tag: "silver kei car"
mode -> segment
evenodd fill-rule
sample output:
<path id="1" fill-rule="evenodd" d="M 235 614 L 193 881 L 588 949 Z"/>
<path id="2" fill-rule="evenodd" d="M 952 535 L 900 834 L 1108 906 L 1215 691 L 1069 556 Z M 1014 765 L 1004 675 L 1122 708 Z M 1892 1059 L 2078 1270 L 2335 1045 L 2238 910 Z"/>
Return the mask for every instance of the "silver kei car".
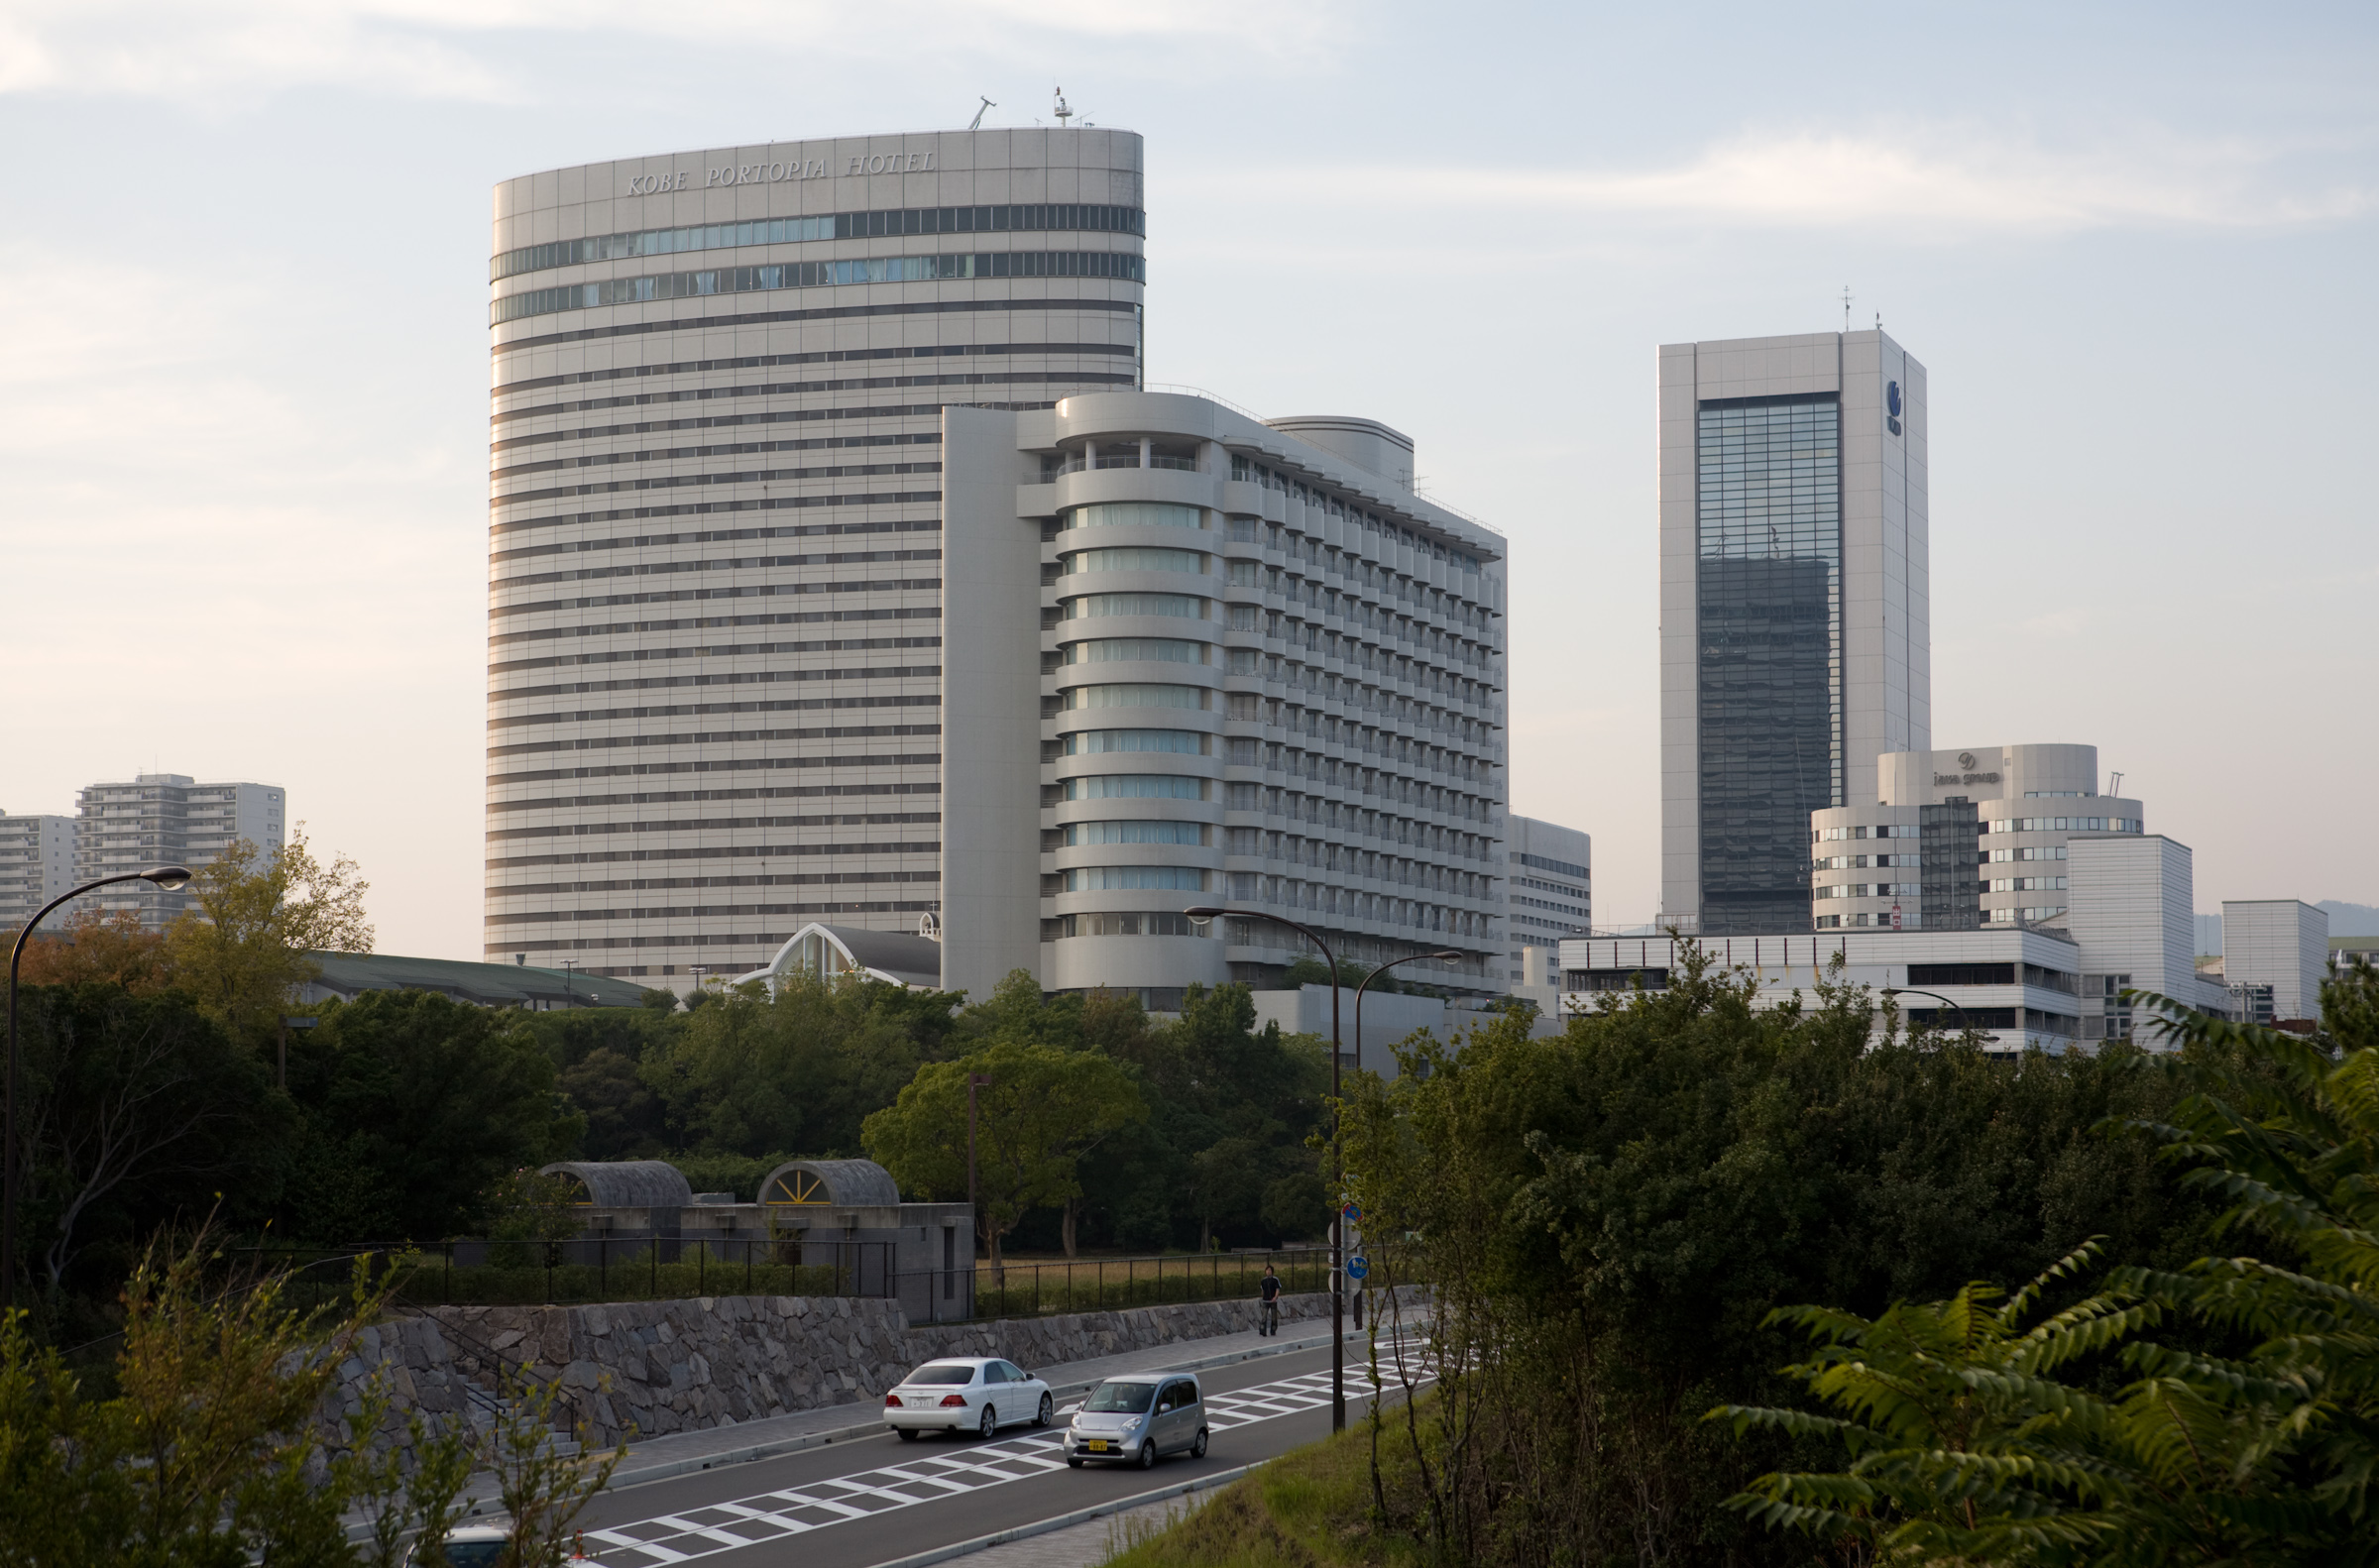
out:
<path id="1" fill-rule="evenodd" d="M 1145 1470 L 1166 1454 L 1183 1451 L 1201 1459 L 1207 1451 L 1209 1436 L 1199 1380 L 1189 1374 L 1150 1374 L 1109 1378 L 1090 1391 L 1065 1430 L 1063 1441 L 1066 1462 L 1076 1469 L 1090 1461 L 1132 1463 Z"/>

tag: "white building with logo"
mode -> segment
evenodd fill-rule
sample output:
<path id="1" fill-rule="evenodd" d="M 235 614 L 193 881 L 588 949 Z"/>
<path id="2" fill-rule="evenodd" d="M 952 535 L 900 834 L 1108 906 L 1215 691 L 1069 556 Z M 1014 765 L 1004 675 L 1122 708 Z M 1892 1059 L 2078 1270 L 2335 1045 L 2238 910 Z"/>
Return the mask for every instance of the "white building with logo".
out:
<path id="1" fill-rule="evenodd" d="M 1927 372 L 1879 330 L 1662 345 L 1658 373 L 1662 839 L 1661 922 L 1710 935 L 1807 930 L 1806 837 L 1811 812 L 1877 800 L 1877 757 L 1931 746 Z"/>
<path id="2" fill-rule="evenodd" d="M 2070 906 L 2069 841 L 2080 834 L 2143 834 L 2145 810 L 2138 799 L 2100 794 L 2096 748 L 2078 744 L 2030 744 L 1885 754 L 1877 760 L 1877 801 L 1814 812 L 1809 827 L 1809 894 L 1813 930 L 1965 930 L 1980 925 L 2063 925 Z"/>

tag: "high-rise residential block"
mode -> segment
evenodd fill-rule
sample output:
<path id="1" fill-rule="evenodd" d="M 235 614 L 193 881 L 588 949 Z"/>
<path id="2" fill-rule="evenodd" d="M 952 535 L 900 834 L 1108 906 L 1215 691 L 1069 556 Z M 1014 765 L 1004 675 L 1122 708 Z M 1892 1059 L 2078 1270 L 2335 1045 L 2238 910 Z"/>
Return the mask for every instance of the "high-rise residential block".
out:
<path id="1" fill-rule="evenodd" d="M 498 187 L 486 952 L 684 987 L 696 967 L 734 975 L 850 947 L 850 932 L 936 932 L 939 984 L 980 994 L 1018 967 L 1052 990 L 1127 989 L 1164 1008 L 1189 984 L 1276 973 L 1303 944 L 1253 913 L 1280 911 L 1368 961 L 1450 946 L 1466 953 L 1458 986 L 1502 989 L 1504 540 L 1413 491 L 1412 440 L 1371 419 L 1331 416 L 1261 421 L 1205 397 L 1141 392 L 1141 141 L 1127 132 L 1054 128 L 815 142 L 588 166 Z M 1184 911 L 1210 902 L 1249 913 L 1201 925 Z"/>
<path id="2" fill-rule="evenodd" d="M 243 839 L 268 853 L 283 845 L 288 820 L 283 786 L 250 782 L 202 783 L 182 774 L 138 774 L 132 781 L 93 783 L 79 792 L 74 875 L 82 882 L 135 872 L 160 864 L 181 864 L 194 869 L 209 863 Z M 106 912 L 128 910 L 137 914 L 145 927 L 158 931 L 193 903 L 189 891 L 167 892 L 147 883 L 129 881 L 76 901 Z"/>
<path id="3" fill-rule="evenodd" d="M 1931 731 L 1927 524 L 1927 382 L 1925 368 L 1880 331 L 1670 344 L 1658 352 L 1663 922 L 1709 934 L 1808 930 L 1809 813 L 1876 799 L 1876 759 L 1885 752 L 1928 749 Z"/>
<path id="4" fill-rule="evenodd" d="M 76 825 L 73 816 L 0 813 L 0 932 L 17 929 L 49 903 L 74 887 Z"/>

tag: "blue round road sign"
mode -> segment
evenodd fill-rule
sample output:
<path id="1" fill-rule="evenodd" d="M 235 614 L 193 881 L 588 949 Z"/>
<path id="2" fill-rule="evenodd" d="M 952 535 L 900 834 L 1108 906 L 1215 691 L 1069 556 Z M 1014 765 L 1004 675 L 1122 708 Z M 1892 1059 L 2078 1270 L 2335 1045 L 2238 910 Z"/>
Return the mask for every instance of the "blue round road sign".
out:
<path id="1" fill-rule="evenodd" d="M 1349 1278 L 1358 1281 L 1364 1280 L 1368 1273 L 1368 1260 L 1359 1254 L 1346 1259 L 1345 1271 Z"/>
<path id="2" fill-rule="evenodd" d="M 1359 1222 L 1362 1216 L 1362 1212 L 1359 1204 L 1349 1201 L 1342 1206 L 1342 1215 L 1348 1222 Z"/>

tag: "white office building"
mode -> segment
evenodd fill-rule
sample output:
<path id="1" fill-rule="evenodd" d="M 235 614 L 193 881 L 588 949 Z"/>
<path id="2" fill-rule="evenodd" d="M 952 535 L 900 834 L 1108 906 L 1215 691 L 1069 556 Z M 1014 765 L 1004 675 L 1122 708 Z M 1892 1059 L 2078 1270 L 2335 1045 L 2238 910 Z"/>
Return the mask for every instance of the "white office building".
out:
<path id="1" fill-rule="evenodd" d="M 1861 928 L 1961 930 L 1980 925 L 2063 924 L 2069 909 L 2068 841 L 2079 833 L 2144 833 L 2144 810 L 2139 800 L 2100 795 L 2096 747 L 2070 744 L 2031 744 L 1888 753 L 1877 760 L 1877 803 L 1846 805 L 1812 813 L 1809 831 L 1811 926 L 1819 932 Z"/>
<path id="2" fill-rule="evenodd" d="M 1806 837 L 1811 812 L 1875 800 L 1877 757 L 1931 746 L 1927 501 L 1928 383 L 1924 367 L 1880 331 L 1671 344 L 1658 350 L 1662 827 L 1662 922 L 1709 935 L 1805 930 L 1809 917 Z"/>
<path id="3" fill-rule="evenodd" d="M 72 816 L 0 813 L 0 932 L 18 929 L 49 903 L 76 886 L 73 878 L 77 822 Z"/>
<path id="4" fill-rule="evenodd" d="M 1584 935 L 1592 928 L 1591 838 L 1584 832 L 1515 814 L 1508 818 L 1506 845 L 1508 870 L 1507 926 L 1511 984 L 1520 985 L 1528 980 L 1525 953 L 1531 947 L 1554 951 L 1561 940 Z"/>
<path id="5" fill-rule="evenodd" d="M 280 785 L 251 782 L 199 782 L 184 774 L 140 774 L 130 781 L 94 783 L 79 791 L 74 874 L 79 883 L 135 872 L 160 864 L 206 865 L 243 839 L 268 854 L 284 844 L 287 822 L 285 792 Z M 76 901 L 106 912 L 133 910 L 149 930 L 160 930 L 194 902 L 189 891 L 167 892 L 145 882 L 127 882 Z"/>
<path id="6" fill-rule="evenodd" d="M 2300 900 L 2225 900 L 2222 906 L 2223 976 L 2246 1015 L 2259 1022 L 2318 1021 L 2321 1016 L 2320 986 L 2329 971 L 2330 939 L 2327 912 Z"/>
<path id="7" fill-rule="evenodd" d="M 1260 919 L 1192 926 L 1182 911 L 1205 902 L 1281 914 L 1320 929 L 1351 958 L 1458 947 L 1466 985 L 1502 988 L 1505 544 L 1488 528 L 1412 493 L 1412 441 L 1370 419 L 1330 416 L 1260 421 L 1207 397 L 1139 392 L 1143 286 L 1140 138 L 1120 130 L 1051 129 L 846 139 L 632 160 L 525 176 L 497 187 L 486 953 L 687 988 L 695 966 L 731 974 L 797 961 L 804 930 L 915 932 L 929 915 L 940 938 L 939 983 L 979 995 L 1019 966 L 1053 989 L 1131 988 L 1162 1008 L 1189 983 L 1276 973 L 1303 945 Z"/>
<path id="8" fill-rule="evenodd" d="M 2154 992 L 2204 1012 L 2225 1016 L 2232 1010 L 2229 990 L 2194 972 L 2191 850 L 2160 835 L 2080 831 L 2067 839 L 2070 883 L 2065 919 L 2058 925 L 1978 922 L 1964 929 L 1836 928 L 1812 934 L 1778 933 L 1704 937 L 1701 945 L 1719 964 L 1756 977 L 1756 1006 L 1814 999 L 1814 985 L 1840 960 L 1847 981 L 1908 992 L 1897 1002 L 1910 1022 L 1982 1030 L 1997 1050 L 2091 1048 L 2107 1039 L 2138 1038 L 2151 1045 L 2162 1043 L 2141 1028 L 2146 1016 L 2124 991 Z M 1677 939 L 1662 937 L 1592 938 L 1561 945 L 1561 1003 L 1566 1011 L 1593 1005 L 1597 992 L 1667 985 L 1678 963 Z"/>

